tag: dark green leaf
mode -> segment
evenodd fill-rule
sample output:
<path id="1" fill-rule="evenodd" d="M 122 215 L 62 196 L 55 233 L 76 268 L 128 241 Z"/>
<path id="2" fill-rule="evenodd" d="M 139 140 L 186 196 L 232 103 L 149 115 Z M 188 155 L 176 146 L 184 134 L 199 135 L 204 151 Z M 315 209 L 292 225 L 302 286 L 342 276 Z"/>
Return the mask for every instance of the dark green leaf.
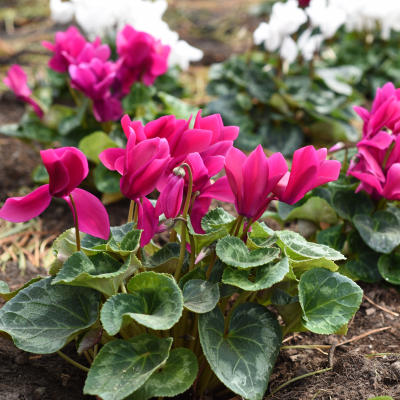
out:
<path id="1" fill-rule="evenodd" d="M 372 202 L 367 195 L 361 192 L 360 193 L 356 193 L 350 190 L 337 190 L 334 194 L 332 198 L 332 203 L 333 207 L 339 216 L 347 220 L 352 221 L 355 215 L 359 214 L 370 215 L 374 208 L 374 206 Z"/>
<path id="2" fill-rule="evenodd" d="M 19 292 L 34 283 L 42 279 L 42 277 L 38 277 L 30 280 L 25 284 L 19 288 L 11 292 L 6 282 L 0 281 L 0 297 L 1 297 L 6 301 L 8 301 L 15 297 Z"/>
<path id="3" fill-rule="evenodd" d="M 130 293 L 121 293 L 114 296 L 107 300 L 101 311 L 101 320 L 104 327 L 108 334 L 114 335 L 133 320 L 144 326 L 154 329 L 169 329 L 178 321 L 182 313 L 183 307 L 183 302 L 182 293 L 172 277 L 165 274 L 150 272 L 144 272 L 137 275 L 130 280 L 127 288 Z"/>
<path id="4" fill-rule="evenodd" d="M 101 350 L 93 362 L 87 377 L 83 392 L 86 394 L 98 395 L 103 400 L 120 400 L 124 399 L 142 386 L 149 379 L 152 374 L 162 366 L 169 356 L 169 351 L 172 344 L 172 338 L 160 339 L 153 335 L 143 334 L 128 340 L 117 340 L 107 343 Z"/>
<path id="5" fill-rule="evenodd" d="M 32 179 L 35 183 L 42 184 L 48 184 L 49 182 L 49 175 L 44 165 L 38 165 L 34 170 L 32 173 Z"/>
<path id="6" fill-rule="evenodd" d="M 103 331 L 103 327 L 99 327 L 95 328 L 88 331 L 82 334 L 82 337 L 78 338 L 77 345 L 77 350 L 78 354 L 81 354 L 90 349 L 100 342 L 102 335 Z"/>
<path id="7" fill-rule="evenodd" d="M 384 279 L 388 282 L 396 285 L 400 285 L 400 254 L 392 253 L 393 254 L 383 255 L 379 258 L 378 267 L 379 271 Z"/>
<path id="8" fill-rule="evenodd" d="M 269 378 L 280 348 L 282 339 L 282 332 L 279 324 L 271 312 L 262 305 L 253 303 L 245 303 L 237 307 L 233 313 L 229 325 L 229 334 L 224 336 L 224 316 L 218 307 L 208 313 L 199 315 L 199 333 L 202 347 L 205 355 L 212 369 L 220 380 L 232 391 L 249 400 L 261 400 L 267 388 Z"/>
<path id="9" fill-rule="evenodd" d="M 121 175 L 115 171 L 111 171 L 105 167 L 102 163 L 99 163 L 94 170 L 94 182 L 96 187 L 100 192 L 107 193 L 116 193 L 120 191 L 120 183 Z"/>
<path id="10" fill-rule="evenodd" d="M 192 279 L 187 282 L 184 287 L 183 291 L 183 295 L 184 307 L 193 312 L 198 313 L 205 313 L 211 311 L 216 306 L 218 302 L 220 297 L 218 284 L 216 283 L 214 284 L 210 282 L 199 279 Z"/>
<path id="11" fill-rule="evenodd" d="M 389 253 L 400 244 L 400 222 L 395 215 L 387 211 L 378 211 L 370 217 L 367 215 L 356 215 L 353 220 L 355 225 L 366 244 L 375 251 L 387 254 Z"/>
<path id="12" fill-rule="evenodd" d="M 60 285 L 51 285 L 54 278 L 50 277 L 41 280 L 20 291 L 16 296 L 5 304 L 0 310 L 0 330 L 11 335 L 16 346 L 21 349 L 32 353 L 47 354 L 52 353 L 62 348 L 73 334 L 91 326 L 97 320 L 100 301 L 100 293 L 92 289 Z"/>
<path id="13" fill-rule="evenodd" d="M 324 268 L 314 268 L 304 273 L 301 277 L 299 285 L 299 296 L 300 302 L 303 312 L 301 319 L 302 324 L 312 332 L 322 334 L 332 334 L 337 331 L 348 322 L 358 309 L 362 300 L 363 293 L 359 286 L 348 278 Z"/>
<path id="14" fill-rule="evenodd" d="M 249 251 L 243 241 L 236 237 L 228 236 L 221 239 L 217 244 L 216 251 L 219 258 L 228 265 L 246 269 L 266 264 L 278 256 L 280 250 L 276 248 L 263 248 L 249 252 Z"/>
<path id="15" fill-rule="evenodd" d="M 344 244 L 346 240 L 346 235 L 342 232 L 343 228 L 343 224 L 339 224 L 319 232 L 317 235 L 317 243 L 325 245 L 331 247 L 339 252 L 342 251 Z"/>
<path id="16" fill-rule="evenodd" d="M 204 269 L 200 267 L 196 267 L 195 269 L 191 271 L 186 274 L 179 280 L 179 284 L 178 285 L 182 291 L 186 283 L 190 280 L 196 279 L 196 280 L 200 279 L 204 281 L 206 280 L 206 273 Z"/>
<path id="17" fill-rule="evenodd" d="M 177 265 L 179 259 L 180 251 L 180 244 L 176 243 L 169 243 L 163 247 L 152 256 L 147 258 L 147 257 L 143 259 L 143 264 L 146 269 L 158 272 L 173 274 Z M 189 254 L 186 250 L 184 262 L 188 260 Z"/>

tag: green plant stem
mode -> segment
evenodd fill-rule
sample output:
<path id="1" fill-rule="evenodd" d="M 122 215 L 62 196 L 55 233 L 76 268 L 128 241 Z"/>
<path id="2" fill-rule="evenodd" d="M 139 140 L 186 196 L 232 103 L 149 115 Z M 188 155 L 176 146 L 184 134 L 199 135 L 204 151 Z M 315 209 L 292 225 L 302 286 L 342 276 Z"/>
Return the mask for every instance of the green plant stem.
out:
<path id="1" fill-rule="evenodd" d="M 283 331 L 283 337 L 285 337 L 296 324 L 300 321 L 301 315 L 298 315 L 293 321 L 286 326 L 284 326 Z"/>
<path id="2" fill-rule="evenodd" d="M 179 325 L 180 325 L 179 334 L 179 338 L 178 347 L 184 347 L 184 340 L 183 336 L 185 335 L 186 331 L 187 324 L 188 318 L 188 310 L 184 309 L 182 315 Z"/>
<path id="3" fill-rule="evenodd" d="M 97 343 L 94 347 L 93 353 L 94 353 L 93 359 L 96 358 L 96 357 L 98 353 L 98 345 Z"/>
<path id="4" fill-rule="evenodd" d="M 175 242 L 176 242 L 177 236 L 177 232 L 174 230 L 172 230 L 170 235 L 170 239 L 169 241 L 170 243 Z"/>
<path id="5" fill-rule="evenodd" d="M 75 103 L 78 108 L 81 106 L 81 103 L 77 95 L 76 91 L 72 88 L 70 84 L 70 80 L 67 78 L 66 77 L 66 82 L 71 95 Z"/>
<path id="6" fill-rule="evenodd" d="M 219 305 L 219 307 L 223 314 L 225 315 L 226 307 L 228 303 L 229 299 L 229 297 L 226 297 L 222 299 Z"/>
<path id="7" fill-rule="evenodd" d="M 193 353 L 195 350 L 196 342 L 199 341 L 198 332 L 198 324 L 199 314 L 195 314 L 195 318 L 193 324 L 192 330 L 191 332 L 191 336 L 195 338 L 195 339 L 190 342 L 189 348 Z"/>
<path id="8" fill-rule="evenodd" d="M 299 376 L 288 381 L 281 385 L 276 389 L 269 395 L 265 398 L 269 398 L 272 396 L 278 391 L 289 384 L 296 381 L 307 377 L 312 376 L 319 373 L 326 372 L 332 370 L 332 366 L 328 368 L 316 371 L 306 374 Z"/>
<path id="9" fill-rule="evenodd" d="M 133 214 L 136 206 L 136 203 L 132 200 L 131 199 L 130 204 L 128 216 L 128 221 L 126 222 L 132 222 L 133 218 Z"/>
<path id="10" fill-rule="evenodd" d="M 206 276 L 206 280 L 208 281 L 210 277 L 211 273 L 217 258 L 216 251 L 217 250 L 214 250 L 212 256 L 212 258 L 207 270 Z"/>
<path id="11" fill-rule="evenodd" d="M 238 218 L 237 224 L 233 235 L 234 236 L 236 237 L 238 234 L 240 230 L 240 228 L 244 218 L 245 217 L 240 215 Z"/>
<path id="12" fill-rule="evenodd" d="M 123 293 L 127 293 L 127 291 L 124 283 L 122 282 L 120 285 L 121 292 Z"/>
<path id="13" fill-rule="evenodd" d="M 172 327 L 173 341 L 174 348 L 177 349 L 178 347 L 179 342 L 179 338 L 178 323 Z"/>
<path id="14" fill-rule="evenodd" d="M 75 229 L 76 239 L 77 251 L 80 251 L 81 249 L 80 238 L 79 231 L 79 227 L 78 216 L 76 206 L 73 198 L 71 193 L 70 192 L 69 197 L 74 210 L 75 222 Z"/>
<path id="15" fill-rule="evenodd" d="M 210 380 L 212 376 L 213 372 L 208 362 L 200 378 L 199 383 L 200 385 L 198 390 L 197 391 L 197 395 L 199 395 L 203 394 L 207 387 Z"/>
<path id="16" fill-rule="evenodd" d="M 240 295 L 236 300 L 225 319 L 224 332 L 225 336 L 227 334 L 229 326 L 229 323 L 234 310 L 248 298 L 252 293 L 252 292 L 247 291 L 243 291 Z"/>
<path id="17" fill-rule="evenodd" d="M 134 208 L 134 214 L 133 221 L 136 225 L 137 224 L 138 218 L 138 208 L 139 208 L 136 204 Z"/>
<path id="18" fill-rule="evenodd" d="M 234 231 L 235 231 L 235 229 L 237 225 L 238 219 L 239 221 L 240 216 L 238 216 L 233 223 L 233 224 L 229 232 L 229 235 L 232 236 Z"/>
<path id="19" fill-rule="evenodd" d="M 384 197 L 382 197 L 379 201 L 377 205 L 376 211 L 377 209 L 377 211 L 381 210 L 385 210 L 387 205 L 387 199 Z"/>
<path id="20" fill-rule="evenodd" d="M 195 256 L 196 254 L 195 249 L 196 249 L 194 240 L 193 235 L 188 232 L 190 243 L 191 248 L 190 259 L 189 271 L 190 271 L 194 270 L 195 264 Z"/>
<path id="21" fill-rule="evenodd" d="M 258 291 L 255 291 L 251 296 L 249 300 L 249 302 L 254 302 L 255 299 L 257 295 Z"/>
<path id="22" fill-rule="evenodd" d="M 92 360 L 92 359 L 87 351 L 85 351 L 84 354 L 86 358 L 90 365 L 91 365 L 93 361 Z"/>
<path id="23" fill-rule="evenodd" d="M 244 229 L 243 233 L 240 238 L 242 240 L 244 240 L 245 239 L 248 232 L 251 227 L 251 226 L 253 223 L 253 218 L 251 218 L 247 224 L 246 228 Z"/>
<path id="24" fill-rule="evenodd" d="M 102 123 L 102 128 L 105 133 L 109 134 L 111 132 L 112 128 L 112 122 L 110 121 L 106 121 L 108 122 Z"/>
<path id="25" fill-rule="evenodd" d="M 219 397 L 224 396 L 232 392 L 229 388 L 223 390 L 219 392 L 218 392 L 215 394 L 213 394 L 213 397 Z"/>
<path id="26" fill-rule="evenodd" d="M 308 349 L 316 348 L 325 349 L 330 349 L 331 347 L 331 345 L 295 345 L 293 346 L 285 346 L 281 347 L 281 350 L 290 349 L 297 349 L 295 348 Z"/>
<path id="27" fill-rule="evenodd" d="M 388 149 L 385 155 L 385 157 L 382 164 L 382 170 L 384 171 L 386 167 L 387 162 L 392 151 L 395 146 L 395 142 L 392 142 L 392 143 Z"/>
<path id="28" fill-rule="evenodd" d="M 89 372 L 89 368 L 87 368 L 80 364 L 74 361 L 68 357 L 60 351 L 57 351 L 56 353 L 65 360 L 76 367 L 86 372 Z"/>
<path id="29" fill-rule="evenodd" d="M 187 228 L 185 224 L 182 224 L 181 235 L 181 241 L 180 254 L 177 266 L 174 275 L 176 282 L 179 282 L 180 277 L 185 255 L 186 247 L 186 232 Z M 180 166 L 187 169 L 189 176 L 189 183 L 188 190 L 185 201 L 183 213 L 183 218 L 186 219 L 187 217 L 189 207 L 191 199 L 192 194 L 193 182 L 193 177 L 192 172 L 189 165 L 184 163 Z M 190 249 L 193 251 L 196 251 L 194 249 Z"/>

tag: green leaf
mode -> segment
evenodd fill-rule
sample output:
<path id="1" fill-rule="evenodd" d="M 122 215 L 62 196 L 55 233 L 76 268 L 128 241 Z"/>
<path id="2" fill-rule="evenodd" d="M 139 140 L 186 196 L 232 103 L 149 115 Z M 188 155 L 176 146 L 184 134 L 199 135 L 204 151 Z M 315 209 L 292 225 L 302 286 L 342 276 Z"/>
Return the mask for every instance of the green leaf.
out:
<path id="1" fill-rule="evenodd" d="M 234 286 L 227 284 L 221 283 L 222 275 L 223 277 L 223 272 L 228 266 L 219 259 L 217 259 L 211 272 L 211 274 L 208 280 L 209 282 L 214 283 L 219 283 L 220 287 L 219 289 L 221 298 L 231 297 L 233 294 L 237 292 L 238 288 Z"/>
<path id="2" fill-rule="evenodd" d="M 348 241 L 349 251 L 355 258 L 348 261 L 345 265 L 345 269 L 356 279 L 360 279 L 365 282 L 370 283 L 378 282 L 381 278 L 378 268 L 378 263 L 381 253 L 378 253 L 368 247 L 363 240 L 357 230 L 354 230 L 348 233 Z"/>
<path id="3" fill-rule="evenodd" d="M 359 82 L 364 72 L 359 68 L 355 66 L 351 65 L 341 65 L 337 67 L 323 68 L 317 68 L 315 72 L 317 76 L 318 76 L 323 80 L 327 87 L 337 93 L 349 96 L 353 93 L 353 86 L 348 83 L 354 84 Z"/>
<path id="4" fill-rule="evenodd" d="M 253 231 L 248 237 L 246 244 L 247 247 L 251 250 L 255 250 L 257 249 L 270 247 L 274 244 L 279 240 L 279 238 L 277 234 L 273 234 L 272 236 L 266 238 L 264 237 L 257 237 L 253 236 Z"/>
<path id="5" fill-rule="evenodd" d="M 323 257 L 321 258 L 304 260 L 300 261 L 290 260 L 290 264 L 297 276 L 299 271 L 306 271 L 313 268 L 325 268 L 335 272 L 336 271 L 338 270 L 338 266 L 331 260 L 327 259 Z"/>
<path id="6" fill-rule="evenodd" d="M 34 170 L 32 173 L 32 179 L 35 183 L 42 184 L 48 184 L 49 182 L 49 175 L 44 165 L 38 165 Z"/>
<path id="7" fill-rule="evenodd" d="M 396 285 L 400 285 L 400 254 L 392 253 L 393 254 L 383 255 L 379 258 L 378 267 L 379 271 L 382 276 L 386 281 Z"/>
<path id="8" fill-rule="evenodd" d="M 73 334 L 91 326 L 97 320 L 100 301 L 100 293 L 92 289 L 51 284 L 54 278 L 50 277 L 41 280 L 20 291 L 16 296 L 5 304 L 0 310 L 0 330 L 11 335 L 16 346 L 21 349 L 28 352 L 43 354 L 53 353 L 62 348 Z"/>
<path id="9" fill-rule="evenodd" d="M 297 124 L 292 124 L 284 121 L 278 125 L 272 124 L 264 125 L 262 131 L 260 132 L 264 138 L 263 142 L 263 146 L 274 152 L 281 152 L 285 156 L 291 156 L 295 150 L 297 150 L 303 144 L 304 140 L 304 134 L 302 128 Z"/>
<path id="10" fill-rule="evenodd" d="M 216 282 L 215 284 L 199 279 L 192 279 L 187 282 L 184 287 L 183 291 L 183 295 L 184 307 L 189 310 L 196 313 L 205 313 L 211 311 L 216 306 L 218 302 L 220 297 L 218 284 Z"/>
<path id="11" fill-rule="evenodd" d="M 259 223 L 260 222 L 256 222 L 252 224 L 252 229 L 251 236 L 257 237 L 261 237 L 266 238 L 271 236 L 275 234 L 275 231 L 270 228 L 263 222 Z"/>
<path id="12" fill-rule="evenodd" d="M 182 291 L 185 285 L 189 280 L 200 279 L 204 281 L 206 281 L 206 273 L 204 269 L 200 267 L 196 267 L 195 269 L 189 272 L 182 277 L 180 279 L 178 285 Z M 216 282 L 212 282 L 210 279 L 210 282 L 214 283 Z"/>
<path id="13" fill-rule="evenodd" d="M 99 163 L 94 170 L 94 183 L 96 187 L 100 192 L 107 193 L 116 193 L 120 191 L 120 183 L 121 175 L 116 171 L 111 171 L 105 167 L 102 163 Z"/>
<path id="14" fill-rule="evenodd" d="M 123 257 L 125 257 L 131 254 L 135 254 L 139 248 L 140 244 L 140 239 L 142 230 L 134 229 L 134 223 L 131 222 L 118 227 L 110 227 L 111 234 L 111 238 L 107 244 L 107 251 L 115 252 L 116 253 Z"/>
<path id="15" fill-rule="evenodd" d="M 119 146 L 112 140 L 111 140 L 107 134 L 101 131 L 97 131 L 83 138 L 79 143 L 79 149 L 85 154 L 88 159 L 96 164 L 100 164 L 99 154 L 105 150 L 110 148 L 114 148 Z"/>
<path id="16" fill-rule="evenodd" d="M 177 265 L 179 259 L 180 251 L 180 244 L 176 243 L 168 243 L 163 247 L 152 256 L 143 258 L 143 264 L 146 269 L 157 272 L 173 274 Z M 189 253 L 185 250 L 185 257 L 184 262 L 189 259 Z"/>
<path id="17" fill-rule="evenodd" d="M 247 291 L 256 291 L 269 288 L 276 283 L 282 281 L 286 274 L 289 273 L 289 259 L 285 257 L 276 264 L 270 263 L 256 268 L 256 275 L 253 283 L 248 278 L 249 274 L 249 270 L 238 269 L 231 267 L 226 268 L 223 273 L 222 282 L 235 286 Z"/>
<path id="18" fill-rule="evenodd" d="M 218 307 L 208 313 L 199 315 L 199 336 L 204 353 L 212 369 L 220 380 L 232 391 L 249 400 L 262 400 L 268 385 L 268 381 L 280 349 L 282 338 L 282 333 L 279 323 L 270 311 L 262 305 L 253 303 L 245 303 L 237 307 L 232 314 L 229 326 L 229 334 L 224 336 L 224 316 Z"/>
<path id="19" fill-rule="evenodd" d="M 183 307 L 183 300 L 182 293 L 172 277 L 165 274 L 150 272 L 143 272 L 132 278 L 128 284 L 128 289 L 131 293 L 120 293 L 108 299 L 101 310 L 101 320 L 104 327 L 108 334 L 114 335 L 134 320 L 140 324 L 153 329 L 169 329 L 178 321 L 182 313 Z"/>
<path id="20" fill-rule="evenodd" d="M 323 258 L 334 261 L 345 259 L 343 255 L 327 246 L 308 242 L 300 235 L 295 232 L 286 230 L 284 231 L 278 231 L 277 234 L 279 237 L 278 246 L 282 248 L 290 259 L 301 261 L 300 260 Z"/>
<path id="21" fill-rule="evenodd" d="M 348 278 L 324 268 L 314 268 L 304 273 L 301 277 L 299 285 L 299 297 L 301 306 L 303 310 L 301 321 L 306 328 L 315 333 L 324 334 L 332 334 L 340 329 L 343 325 L 347 323 L 356 312 L 361 304 L 363 293 L 359 286 Z"/>
<path id="22" fill-rule="evenodd" d="M 352 221 L 355 215 L 359 214 L 370 215 L 374 208 L 374 206 L 372 202 L 367 195 L 362 192 L 356 193 L 350 190 L 337 190 L 333 195 L 332 199 L 332 203 L 333 207 L 339 216 L 347 220 Z"/>
<path id="23" fill-rule="evenodd" d="M 368 400 L 395 400 L 391 397 L 387 396 L 381 396 L 377 397 L 371 398 Z"/>
<path id="24" fill-rule="evenodd" d="M 103 331 L 103 327 L 99 327 L 95 328 L 81 334 L 77 342 L 77 350 L 78 354 L 82 354 L 86 351 L 90 349 L 100 342 L 102 335 Z"/>
<path id="25" fill-rule="evenodd" d="M 24 137 L 21 129 L 20 128 L 19 124 L 15 123 L 10 123 L 12 124 L 4 124 L 0 126 L 0 133 L 11 137 L 23 138 Z"/>
<path id="26" fill-rule="evenodd" d="M 83 390 L 84 394 L 98 395 L 103 400 L 120 400 L 124 399 L 138 389 L 149 379 L 152 374 L 162 366 L 169 356 L 169 351 L 172 344 L 172 338 L 168 338 L 160 339 L 153 335 L 143 334 L 128 340 L 117 340 L 107 343 L 101 350 L 93 362 L 87 377 L 85 385 Z"/>
<path id="27" fill-rule="evenodd" d="M 400 222 L 395 215 L 387 211 L 379 211 L 374 213 L 371 218 L 367 215 L 356 215 L 353 221 L 361 236 L 367 245 L 372 249 L 378 252 L 388 254 L 400 244 Z"/>
<path id="28" fill-rule="evenodd" d="M 198 108 L 193 106 L 178 98 L 161 91 L 156 94 L 162 101 L 165 107 L 164 113 L 169 114 L 173 114 L 178 118 L 187 119 L 190 114 L 197 114 Z"/>
<path id="29" fill-rule="evenodd" d="M 81 248 L 89 250 L 103 249 L 104 248 L 103 246 L 107 244 L 107 240 L 106 240 L 92 236 L 93 235 L 86 234 L 81 240 Z"/>
<path id="30" fill-rule="evenodd" d="M 133 275 L 135 271 L 141 267 L 141 264 L 135 255 L 131 254 L 127 259 L 124 264 L 120 263 L 106 253 L 101 253 L 87 257 L 83 251 L 75 252 L 65 263 L 63 267 L 51 284 L 57 284 L 88 287 L 95 289 L 103 293 L 106 297 L 110 297 L 117 293 L 121 283 Z"/>
<path id="31" fill-rule="evenodd" d="M 134 229 L 135 223 L 131 222 L 126 223 L 120 226 L 112 227 L 110 229 L 112 238 L 114 239 L 116 243 L 120 243 L 128 233 L 132 231 Z"/>
<path id="32" fill-rule="evenodd" d="M 288 293 L 278 288 L 276 288 L 271 295 L 270 301 L 278 313 L 282 318 L 285 323 L 285 326 L 287 326 L 297 319 L 298 316 L 302 314 L 302 310 L 300 304 L 298 295 L 292 296 Z M 308 331 L 308 329 L 304 327 L 301 321 L 297 321 L 293 326 L 288 333 L 295 332 L 301 332 Z"/>
<path id="33" fill-rule="evenodd" d="M 20 291 L 26 288 L 32 284 L 39 281 L 44 278 L 39 276 L 39 277 L 31 279 L 29 281 L 19 288 L 11 292 L 9 288 L 7 283 L 3 281 L 0 281 L 0 297 L 1 297 L 6 301 L 8 301 L 15 297 Z"/>
<path id="34" fill-rule="evenodd" d="M 55 131 L 41 124 L 34 122 L 28 122 L 22 126 L 22 132 L 23 138 L 32 140 L 44 143 L 51 143 L 56 139 L 56 135 Z"/>
<path id="35" fill-rule="evenodd" d="M 316 237 L 318 244 L 322 244 L 330 247 L 340 252 L 343 248 L 344 244 L 346 240 L 346 235 L 342 232 L 343 228 L 343 224 L 339 224 L 331 227 L 319 232 Z"/>
<path id="36" fill-rule="evenodd" d="M 249 252 L 249 251 L 243 241 L 236 237 L 229 236 L 221 239 L 217 244 L 216 251 L 219 258 L 228 265 L 246 269 L 266 264 L 278 256 L 280 250 L 276 248 L 263 248 Z"/>
<path id="37" fill-rule="evenodd" d="M 171 351 L 166 364 L 163 366 L 161 371 L 155 371 L 145 383 L 144 385 L 131 395 L 123 400 L 147 400 L 153 397 L 172 397 L 183 393 L 190 388 L 197 376 L 198 370 L 198 364 L 197 359 L 193 352 L 184 348 L 179 348 Z"/>
<path id="38" fill-rule="evenodd" d="M 337 217 L 336 213 L 329 203 L 325 199 L 318 197 L 311 197 L 302 205 L 291 210 L 287 216 L 286 216 L 285 220 L 304 219 L 313 221 L 317 223 L 320 222 L 324 222 L 329 224 L 333 224 L 337 222 Z"/>
<path id="39" fill-rule="evenodd" d="M 214 232 L 224 226 L 229 232 L 231 228 L 235 219 L 234 217 L 223 209 L 219 207 L 212 210 L 207 213 L 202 219 L 201 224 L 202 228 L 207 232 L 205 233 Z"/>

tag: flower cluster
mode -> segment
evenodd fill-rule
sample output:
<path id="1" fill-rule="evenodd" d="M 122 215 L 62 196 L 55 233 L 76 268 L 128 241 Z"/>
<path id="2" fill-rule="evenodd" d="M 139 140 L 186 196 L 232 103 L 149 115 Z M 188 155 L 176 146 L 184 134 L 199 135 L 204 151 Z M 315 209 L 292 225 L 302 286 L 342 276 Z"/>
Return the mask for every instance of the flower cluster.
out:
<path id="1" fill-rule="evenodd" d="M 53 21 L 65 24 L 71 22 L 74 17 L 78 24 L 88 36 L 93 38 L 97 36 L 104 37 L 108 36 L 112 37 L 116 33 L 124 29 L 125 25 L 129 24 L 138 31 L 146 32 L 158 40 L 164 45 L 168 45 L 171 49 L 171 54 L 169 58 L 169 67 L 177 65 L 182 69 L 187 69 L 191 61 L 198 61 L 202 59 L 203 55 L 202 51 L 189 45 L 186 41 L 180 40 L 178 33 L 171 30 L 166 22 L 161 19 L 168 6 L 167 0 L 158 0 L 154 1 L 144 0 L 116 0 L 112 1 L 104 0 L 72 0 L 68 1 L 56 0 L 50 0 L 51 16 Z"/>
<path id="2" fill-rule="evenodd" d="M 311 60 L 316 52 L 320 51 L 324 40 L 332 38 L 340 27 L 344 25 L 348 31 L 371 32 L 380 29 L 382 39 L 389 40 L 392 31 L 400 32 L 399 20 L 400 16 L 400 3 L 389 0 L 378 2 L 374 0 L 316 0 L 306 1 L 289 0 L 285 3 L 278 2 L 274 4 L 269 23 L 262 22 L 253 34 L 255 45 L 263 44 L 267 51 L 272 52 L 279 50 L 280 57 L 290 64 L 295 61 L 299 52 L 304 60 Z M 308 25 L 298 38 L 297 42 L 290 36 L 298 31 L 308 20 Z"/>
<path id="3" fill-rule="evenodd" d="M 348 171 L 348 175 L 352 175 L 361 181 L 356 192 L 363 190 L 370 194 L 372 198 L 379 199 L 383 197 L 389 200 L 400 200 L 400 89 L 396 89 L 392 83 L 387 83 L 382 88 L 378 88 L 372 107 L 371 112 L 361 107 L 355 107 L 356 111 L 364 121 L 362 140 L 357 144 L 358 152 L 351 161 Z"/>
<path id="4" fill-rule="evenodd" d="M 145 32 L 140 32 L 127 25 L 117 36 L 116 46 L 119 57 L 115 62 L 110 60 L 111 50 L 107 44 L 101 44 L 99 37 L 90 43 L 84 38 L 76 27 L 71 26 L 64 32 L 57 32 L 54 43 L 45 41 L 41 44 L 54 54 L 48 64 L 51 69 L 59 73 L 68 73 L 71 87 L 77 90 L 92 100 L 94 117 L 100 122 L 120 119 L 123 113 L 121 102 L 121 98 L 128 94 L 133 83 L 140 81 L 147 85 L 153 84 L 156 78 L 166 72 L 168 67 L 169 46 L 165 46 Z M 14 65 L 3 82 L 13 90 L 18 98 L 32 105 L 38 117 L 43 117 L 43 111 L 38 102 L 32 99 L 31 93 L 26 84 L 26 75 L 20 66 Z"/>

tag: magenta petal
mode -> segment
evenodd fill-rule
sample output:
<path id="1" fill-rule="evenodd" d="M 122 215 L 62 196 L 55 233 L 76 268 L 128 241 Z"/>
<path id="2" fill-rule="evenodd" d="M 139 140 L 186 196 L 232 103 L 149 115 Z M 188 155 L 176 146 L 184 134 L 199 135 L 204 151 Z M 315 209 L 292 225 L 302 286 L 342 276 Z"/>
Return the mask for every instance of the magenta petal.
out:
<path id="1" fill-rule="evenodd" d="M 243 165 L 247 159 L 246 155 L 242 152 L 235 148 L 231 148 L 227 153 L 225 160 L 225 167 L 226 175 L 233 193 L 235 197 L 235 204 L 238 209 L 237 211 L 240 213 L 243 207 L 243 193 L 242 195 L 243 180 L 244 180 L 242 168 Z"/>
<path id="2" fill-rule="evenodd" d="M 141 235 L 140 246 L 142 247 L 146 246 L 150 242 L 158 228 L 158 218 L 155 214 L 155 209 L 151 203 L 150 200 L 145 197 L 142 198 L 142 204 L 138 199 L 136 202 L 138 209 L 138 221 L 137 228 L 143 230 Z"/>
<path id="3" fill-rule="evenodd" d="M 42 109 L 38 103 L 31 97 L 23 97 L 22 99 L 31 106 L 36 114 L 39 118 L 43 118 L 44 113 Z"/>
<path id="4" fill-rule="evenodd" d="M 329 182 L 335 181 L 338 179 L 340 172 L 341 167 L 341 163 L 339 161 L 333 160 L 327 160 L 323 162 L 322 162 L 319 169 L 317 179 L 315 185 L 315 187 L 322 185 Z"/>
<path id="5" fill-rule="evenodd" d="M 199 198 L 207 198 L 214 199 L 226 202 L 233 203 L 235 202 L 235 197 L 229 184 L 227 176 L 219 178 L 214 184 L 205 185 L 204 189 L 201 192 Z"/>
<path id="6" fill-rule="evenodd" d="M 269 195 L 274 189 L 278 183 L 287 172 L 288 171 L 288 167 L 285 159 L 281 153 L 276 153 L 269 157 L 268 160 L 269 173 L 268 178 L 268 184 L 266 189 L 264 195 L 265 196 Z"/>
<path id="7" fill-rule="evenodd" d="M 27 76 L 24 70 L 18 65 L 14 63 L 8 71 L 6 78 L 2 81 L 14 92 L 17 97 L 29 97 L 32 93 L 27 84 Z"/>
<path id="8" fill-rule="evenodd" d="M 70 180 L 69 176 L 69 172 L 65 165 L 62 162 L 59 157 L 53 149 L 48 149 L 40 152 L 42 160 L 49 175 L 49 191 L 51 195 L 53 195 L 62 191 L 67 188 Z"/>
<path id="9" fill-rule="evenodd" d="M 212 177 L 218 174 L 224 168 L 225 158 L 222 156 L 214 156 L 207 158 L 204 162 L 204 164 L 208 171 L 208 177 Z"/>
<path id="10" fill-rule="evenodd" d="M 382 192 L 382 186 L 379 180 L 374 176 L 370 174 L 356 171 L 349 171 L 349 175 L 351 175 L 360 180 L 361 182 L 366 184 L 370 187 L 375 188 L 380 195 Z M 359 191 L 357 188 L 357 192 Z"/>
<path id="11" fill-rule="evenodd" d="M 353 108 L 356 113 L 362 118 L 364 122 L 368 122 L 370 118 L 370 114 L 365 108 L 358 106 L 354 106 Z"/>
<path id="12" fill-rule="evenodd" d="M 43 185 L 26 196 L 7 199 L 4 205 L 0 210 L 0 218 L 4 219 L 11 222 L 18 223 L 27 221 L 41 214 L 49 205 L 52 198 L 51 194 L 49 192 L 49 185 Z"/>
<path id="13" fill-rule="evenodd" d="M 207 130 L 195 129 L 187 130 L 183 132 L 178 136 L 175 134 L 172 140 L 171 146 L 171 156 L 175 158 L 186 156 L 191 153 L 197 152 L 201 152 L 205 151 L 209 147 L 212 136 L 212 132 Z"/>
<path id="14" fill-rule="evenodd" d="M 159 216 L 162 211 L 167 219 L 174 218 L 178 216 L 180 212 L 183 198 L 184 180 L 181 176 L 177 176 L 173 174 L 171 174 L 168 182 L 161 193 L 157 202 L 156 212 Z"/>
<path id="15" fill-rule="evenodd" d="M 194 230 L 197 234 L 204 234 L 205 232 L 201 225 L 201 221 L 203 217 L 204 217 L 206 213 L 204 210 L 205 206 L 208 209 L 211 203 L 212 199 L 204 198 L 206 199 L 201 199 L 201 200 L 197 198 L 194 203 L 194 204 L 191 215 L 190 216 L 191 223 Z M 203 200 L 203 205 L 202 203 Z"/>
<path id="16" fill-rule="evenodd" d="M 125 149 L 119 148 L 112 148 L 104 150 L 102 153 L 99 154 L 99 158 L 105 167 L 112 171 L 117 170 L 116 163 L 117 160 L 125 155 Z M 123 169 L 123 164 L 122 167 Z"/>
<path id="17" fill-rule="evenodd" d="M 106 209 L 99 199 L 87 191 L 77 188 L 71 192 L 74 201 L 76 206 L 78 217 L 79 229 L 80 231 L 105 240 L 109 239 L 110 231 L 110 227 L 109 218 Z M 68 202 L 75 220 L 75 214 L 69 196 L 65 196 L 64 199 Z"/>
<path id="18" fill-rule="evenodd" d="M 162 138 L 168 138 L 174 133 L 176 125 L 176 119 L 174 115 L 168 115 L 147 123 L 144 129 L 145 134 L 148 140 L 149 139 L 157 137 Z"/>
<path id="19" fill-rule="evenodd" d="M 382 195 L 389 200 L 400 200 L 400 162 L 392 165 L 389 169 L 387 173 L 387 180 L 385 186 L 383 190 Z"/>

